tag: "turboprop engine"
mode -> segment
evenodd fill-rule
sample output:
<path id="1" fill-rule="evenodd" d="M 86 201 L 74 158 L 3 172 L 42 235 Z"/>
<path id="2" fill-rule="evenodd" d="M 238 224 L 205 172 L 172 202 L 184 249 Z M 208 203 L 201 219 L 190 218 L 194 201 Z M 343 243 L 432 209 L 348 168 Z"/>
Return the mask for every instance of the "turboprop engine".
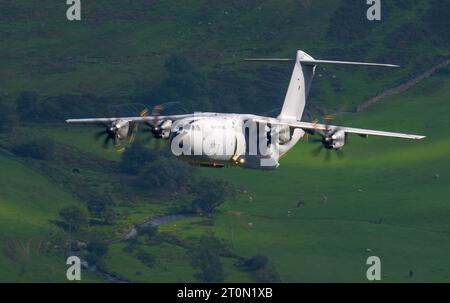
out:
<path id="1" fill-rule="evenodd" d="M 337 128 L 327 133 L 325 133 L 322 136 L 321 142 L 324 148 L 329 149 L 335 149 L 339 150 L 340 149 L 345 145 L 346 141 L 346 135 L 344 131 Z"/>
<path id="2" fill-rule="evenodd" d="M 103 146 L 105 149 L 108 148 L 110 141 L 113 141 L 114 145 L 117 145 L 119 141 L 126 139 L 128 136 L 130 128 L 130 123 L 126 120 L 119 119 L 112 122 L 111 125 L 105 125 L 106 130 L 100 131 L 93 135 L 97 139 L 104 137 Z"/>

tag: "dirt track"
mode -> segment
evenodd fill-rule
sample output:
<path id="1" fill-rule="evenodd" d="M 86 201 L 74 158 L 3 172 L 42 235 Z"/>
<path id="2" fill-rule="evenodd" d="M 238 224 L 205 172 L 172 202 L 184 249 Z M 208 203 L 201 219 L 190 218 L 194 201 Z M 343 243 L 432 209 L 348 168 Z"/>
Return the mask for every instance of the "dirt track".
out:
<path id="1" fill-rule="evenodd" d="M 448 59 L 433 67 L 410 80 L 402 84 L 392 88 L 385 90 L 378 94 L 364 101 L 356 107 L 356 112 L 360 112 L 377 103 L 384 98 L 398 94 L 407 90 L 418 83 L 429 77 L 437 70 L 445 67 L 450 64 L 450 59 Z"/>

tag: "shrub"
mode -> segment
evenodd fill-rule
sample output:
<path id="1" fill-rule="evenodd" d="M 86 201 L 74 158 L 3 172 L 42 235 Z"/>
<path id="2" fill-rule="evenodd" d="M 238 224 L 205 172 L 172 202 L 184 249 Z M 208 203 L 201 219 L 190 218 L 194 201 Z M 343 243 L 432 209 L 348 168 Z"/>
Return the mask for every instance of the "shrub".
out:
<path id="1" fill-rule="evenodd" d="M 158 228 L 157 226 L 149 225 L 145 225 L 147 226 L 143 226 L 139 227 L 138 233 L 147 237 L 147 242 L 150 242 L 155 239 L 158 233 Z"/>
<path id="2" fill-rule="evenodd" d="M 165 191 L 172 191 L 185 186 L 191 182 L 193 177 L 192 168 L 185 163 L 172 158 L 159 157 L 156 161 L 149 163 L 143 167 L 139 174 L 139 178 L 135 184 L 141 188 Z"/>
<path id="3" fill-rule="evenodd" d="M 140 260 L 142 262 L 148 267 L 153 267 L 156 263 L 156 258 L 152 256 L 152 255 L 146 252 L 142 251 L 140 251 L 136 256 L 136 258 Z"/>
<path id="4" fill-rule="evenodd" d="M 360 39 L 364 38 L 364 36 L 374 28 L 380 26 L 378 23 L 368 22 L 366 15 L 366 12 L 368 7 L 364 1 L 344 0 L 332 15 L 329 24 L 329 28 L 327 33 L 327 37 L 332 40 L 342 43 L 352 42 L 356 42 Z M 387 11 L 383 10 L 384 18 L 386 18 Z"/>
<path id="5" fill-rule="evenodd" d="M 108 247 L 106 243 L 98 241 L 93 241 L 88 244 L 87 249 L 89 252 L 94 254 L 99 257 L 102 257 L 106 255 L 108 251 Z"/>
<path id="6" fill-rule="evenodd" d="M 38 120 L 39 113 L 38 100 L 38 96 L 35 92 L 22 91 L 16 101 L 16 105 L 18 114 L 21 119 L 25 121 L 32 122 Z"/>
<path id="7" fill-rule="evenodd" d="M 13 153 L 21 157 L 31 158 L 41 160 L 47 160 L 52 159 L 54 155 L 55 145 L 53 141 L 46 139 L 37 140 L 24 143 L 16 145 L 12 148 Z"/>
<path id="8" fill-rule="evenodd" d="M 196 182 L 191 188 L 191 192 L 196 195 L 192 203 L 193 208 L 200 213 L 204 213 L 209 214 L 213 212 L 218 206 L 224 202 L 226 198 L 234 192 L 233 186 L 229 183 L 225 181 L 217 179 L 201 178 L 196 181 Z"/>
<path id="9" fill-rule="evenodd" d="M 122 250 L 123 252 L 128 254 L 132 253 L 136 250 L 138 249 L 139 243 L 137 239 L 129 239 L 125 242 L 126 244 L 126 245 Z"/>
<path id="10" fill-rule="evenodd" d="M 449 38 L 450 34 L 450 19 L 448 13 L 450 10 L 450 2 L 448 1 L 434 0 L 429 4 L 429 8 L 425 16 L 425 21 L 430 35 L 435 35 L 439 37 L 444 45 L 450 45 L 450 40 Z"/>
<path id="11" fill-rule="evenodd" d="M 121 158 L 120 170 L 124 173 L 129 174 L 133 174 L 135 175 L 139 173 L 141 168 L 147 164 L 154 161 L 156 157 L 154 153 L 149 149 L 144 146 L 144 144 L 137 140 L 130 148 L 126 149 Z"/>
<path id="12" fill-rule="evenodd" d="M 263 269 L 267 266 L 268 260 L 266 256 L 262 255 L 255 255 L 254 257 L 247 259 L 246 259 L 242 262 L 241 262 L 237 265 L 247 271 L 255 271 Z"/>
<path id="13" fill-rule="evenodd" d="M 87 223 L 88 219 L 88 216 L 85 210 L 82 209 L 74 206 L 70 206 L 72 207 L 67 207 L 63 209 L 59 212 L 60 217 L 64 220 L 66 224 L 68 224 L 70 229 L 74 231 L 77 231 L 82 225 Z"/>
<path id="14" fill-rule="evenodd" d="M 9 129 L 11 128 L 13 123 L 14 123 L 13 118 L 13 113 L 14 113 L 13 109 L 9 106 L 3 103 L 2 99 L 0 97 L 0 131 L 4 131 Z"/>
<path id="15" fill-rule="evenodd" d="M 208 82 L 206 76 L 198 70 L 184 57 L 177 56 L 173 56 L 165 62 L 165 67 L 168 77 L 162 81 L 155 87 L 152 90 L 147 97 L 155 100 L 176 101 L 183 100 L 184 105 L 189 108 L 194 108 L 198 110 L 206 111 L 211 109 L 211 102 L 208 95 Z"/>
<path id="16" fill-rule="evenodd" d="M 223 245 L 216 238 L 205 236 L 200 239 L 197 246 L 191 250 L 191 262 L 193 266 L 199 270 L 199 271 L 195 276 L 199 279 L 205 282 L 222 282 L 225 276 L 222 264 L 220 260 L 220 252 Z"/>

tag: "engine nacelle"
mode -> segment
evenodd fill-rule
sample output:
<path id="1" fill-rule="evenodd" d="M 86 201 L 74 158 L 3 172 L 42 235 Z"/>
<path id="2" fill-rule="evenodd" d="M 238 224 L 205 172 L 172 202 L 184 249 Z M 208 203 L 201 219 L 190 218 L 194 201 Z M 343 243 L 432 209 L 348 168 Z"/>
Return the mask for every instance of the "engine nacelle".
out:
<path id="1" fill-rule="evenodd" d="M 167 139 L 169 138 L 171 133 L 172 121 L 170 120 L 166 120 L 161 123 L 154 127 L 153 127 L 151 131 L 154 137 L 154 138 L 161 139 Z"/>
<path id="2" fill-rule="evenodd" d="M 276 142 L 281 145 L 284 145 L 290 142 L 292 138 L 293 130 L 287 125 L 277 125 L 267 126 L 266 124 L 266 134 L 268 141 L 268 143 L 277 143 L 272 140 L 274 140 L 277 136 L 278 142 Z"/>
<path id="3" fill-rule="evenodd" d="M 346 135 L 345 131 L 339 130 L 334 132 L 332 131 L 331 130 L 332 135 L 331 136 L 327 136 L 322 139 L 322 143 L 325 148 L 328 149 L 340 149 L 345 145 L 346 141 Z"/>
<path id="4" fill-rule="evenodd" d="M 120 119 L 112 122 L 111 126 L 108 130 L 109 133 L 114 135 L 117 139 L 122 140 L 126 139 L 127 138 L 129 133 L 130 125 L 129 121 L 128 121 Z"/>
<path id="5" fill-rule="evenodd" d="M 160 127 L 161 131 L 161 138 L 166 139 L 168 139 L 170 136 L 172 124 L 172 121 L 170 120 L 165 120 L 161 125 Z"/>
<path id="6" fill-rule="evenodd" d="M 279 125 L 277 127 L 279 139 L 279 144 L 283 145 L 288 143 L 291 140 L 292 136 L 291 130 L 289 126 L 287 125 Z"/>

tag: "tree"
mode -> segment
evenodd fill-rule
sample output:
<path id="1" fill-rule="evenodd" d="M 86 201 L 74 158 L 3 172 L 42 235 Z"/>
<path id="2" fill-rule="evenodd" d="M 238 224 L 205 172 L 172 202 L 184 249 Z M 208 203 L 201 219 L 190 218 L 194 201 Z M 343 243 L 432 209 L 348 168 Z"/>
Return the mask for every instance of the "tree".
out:
<path id="1" fill-rule="evenodd" d="M 193 177 L 192 168 L 183 162 L 170 158 L 162 157 L 158 157 L 158 159 L 153 162 L 149 163 L 143 167 L 139 174 L 139 177 L 136 185 L 143 188 L 164 191 L 172 191 L 184 186 L 185 186 L 191 182 Z"/>
<path id="2" fill-rule="evenodd" d="M 77 231 L 82 225 L 86 224 L 88 220 L 88 216 L 86 211 L 85 210 L 78 207 L 72 206 L 64 208 L 59 212 L 60 217 L 64 220 L 66 224 L 68 224 L 70 229 L 74 231 Z"/>
<path id="3" fill-rule="evenodd" d="M 136 258 L 140 260 L 142 262 L 148 267 L 153 267 L 156 263 L 156 258 L 150 254 L 144 251 L 141 251 L 137 253 Z"/>
<path id="4" fill-rule="evenodd" d="M 150 224 L 148 225 L 139 227 L 138 233 L 147 237 L 147 242 L 152 242 L 150 241 L 154 240 L 158 233 L 158 227 Z"/>
<path id="5" fill-rule="evenodd" d="M 98 241 L 93 241 L 88 244 L 87 249 L 89 252 L 94 254 L 99 257 L 102 257 L 106 255 L 108 251 L 108 247 L 106 243 Z"/>
<path id="6" fill-rule="evenodd" d="M 87 205 L 88 211 L 94 216 L 99 216 L 107 210 L 107 203 L 104 199 L 97 197 L 88 200 Z"/>
<path id="7" fill-rule="evenodd" d="M 108 208 L 102 213 L 101 217 L 106 224 L 111 225 L 115 223 L 116 223 L 117 219 L 117 215 L 115 211 L 113 209 L 109 208 Z"/>
<path id="8" fill-rule="evenodd" d="M 4 131 L 10 129 L 12 125 L 13 121 L 13 109 L 9 106 L 5 104 L 1 98 L 0 99 L 0 131 Z"/>
<path id="9" fill-rule="evenodd" d="M 204 111 L 211 110 L 211 102 L 208 93 L 208 80 L 205 75 L 195 68 L 186 58 L 178 56 L 173 56 L 165 62 L 165 67 L 168 77 L 151 90 L 147 97 L 157 100 L 164 100 L 164 102 L 175 101 L 183 101 L 183 104 L 188 108 L 193 108 Z"/>
<path id="10" fill-rule="evenodd" d="M 104 263 L 103 258 L 108 252 L 108 247 L 106 243 L 104 242 L 97 241 L 93 241 L 88 244 L 87 249 L 88 253 L 84 256 L 89 265 L 94 265 L 99 268 L 105 269 L 105 267 L 106 267 Z"/>
<path id="11" fill-rule="evenodd" d="M 201 178 L 197 180 L 197 181 L 191 189 L 191 192 L 196 195 L 196 196 L 192 202 L 193 207 L 197 212 L 202 213 L 211 214 L 219 205 L 223 203 L 228 196 L 233 193 L 233 189 L 231 184 L 225 181 L 219 179 Z"/>
<path id="12" fill-rule="evenodd" d="M 364 37 L 364 35 L 371 31 L 374 28 L 381 25 L 372 22 L 368 22 L 366 14 L 368 7 L 364 1 L 343 0 L 331 16 L 331 20 L 334 20 L 329 25 L 328 31 L 326 34 L 328 39 L 344 42 L 353 42 Z M 383 18 L 387 18 L 388 10 L 383 10 L 384 15 Z"/>
<path id="13" fill-rule="evenodd" d="M 18 114 L 21 119 L 27 121 L 35 121 L 38 119 L 39 113 L 38 96 L 36 93 L 27 91 L 22 91 L 16 101 L 17 109 Z"/>
<path id="14" fill-rule="evenodd" d="M 266 256 L 262 255 L 256 255 L 251 258 L 244 260 L 241 265 L 247 270 L 250 271 L 255 271 L 263 269 L 267 266 L 268 260 Z"/>
<path id="15" fill-rule="evenodd" d="M 145 147 L 143 143 L 137 140 L 130 148 L 126 149 L 124 153 L 122 154 L 120 167 L 121 171 L 127 174 L 134 174 L 134 175 L 138 174 L 140 170 L 145 164 L 153 162 L 156 158 L 155 154 L 149 149 Z"/>
<path id="16" fill-rule="evenodd" d="M 222 282 L 225 277 L 222 264 L 219 257 L 221 244 L 220 246 L 218 240 L 212 237 L 204 236 L 199 241 L 197 246 L 192 250 L 191 255 L 192 265 L 200 270 L 200 272 L 196 274 L 197 278 L 205 282 Z"/>
<path id="17" fill-rule="evenodd" d="M 430 35 L 434 35 L 438 36 L 441 40 L 441 45 L 450 45 L 450 40 L 449 38 L 450 34 L 450 19 L 448 15 L 450 8 L 450 2 L 448 1 L 433 0 L 428 6 L 429 7 L 428 11 L 425 16 L 425 21 Z"/>
<path id="18" fill-rule="evenodd" d="M 19 156 L 41 160 L 45 160 L 52 159 L 54 155 L 55 147 L 54 142 L 48 139 L 39 139 L 41 140 L 36 140 L 16 145 L 12 148 L 13 153 Z"/>
<path id="19" fill-rule="evenodd" d="M 89 198 L 87 202 L 87 206 L 88 210 L 92 217 L 99 218 L 106 224 L 111 225 L 116 222 L 117 216 L 115 212 L 110 205 L 114 205 L 114 201 L 112 197 L 108 191 L 103 191 L 101 194 L 95 195 Z"/>

